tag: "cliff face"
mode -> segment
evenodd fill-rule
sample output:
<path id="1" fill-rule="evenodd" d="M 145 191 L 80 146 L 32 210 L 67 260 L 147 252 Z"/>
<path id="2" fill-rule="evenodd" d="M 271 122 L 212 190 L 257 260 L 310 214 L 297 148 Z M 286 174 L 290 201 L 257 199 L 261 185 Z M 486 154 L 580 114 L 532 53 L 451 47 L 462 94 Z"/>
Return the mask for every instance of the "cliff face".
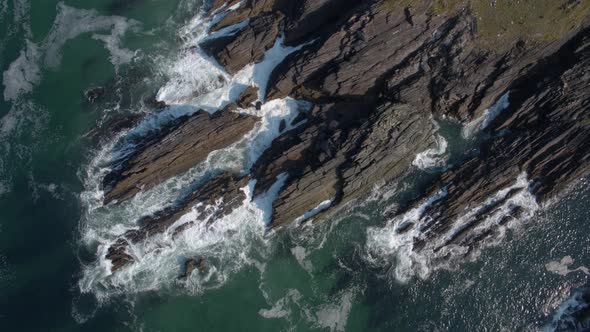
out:
<path id="1" fill-rule="evenodd" d="M 210 29 L 215 31 L 232 26 L 239 27 L 235 33 L 207 42 L 201 46 L 232 74 L 248 64 L 262 60 L 266 51 L 281 37 L 287 45 L 303 45 L 274 69 L 264 95 L 267 100 L 289 97 L 312 102 L 312 111 L 303 114 L 298 126 L 282 133 L 262 155 L 247 174 L 218 176 L 175 206 L 158 214 L 136 234 L 128 234 L 109 252 L 117 269 L 132 259 L 124 254 L 125 243 L 140 240 L 156 232 L 164 232 L 185 212 L 195 205 L 219 196 L 231 203 L 221 205 L 219 213 L 227 213 L 243 198 L 236 189 L 244 186 L 248 179 L 256 180 L 254 197 L 267 191 L 282 173 L 287 177 L 273 205 L 271 226 L 289 224 L 317 208 L 336 208 L 367 193 L 377 183 L 386 183 L 406 174 L 416 154 L 434 146 L 435 127 L 432 117 L 446 116 L 464 123 L 478 117 L 510 90 L 509 107 L 486 127 L 491 138 L 482 142 L 478 153 L 440 175 L 425 195 L 425 200 L 444 187 L 446 195 L 429 206 L 422 216 L 429 216 L 427 224 L 417 220 L 404 225 L 402 232 L 418 226 L 425 235 L 416 239 L 416 251 L 440 237 L 445 237 L 443 245 L 461 243 L 473 246 L 486 235 L 474 230 L 478 224 L 518 193 L 529 188 L 513 185 L 523 173 L 532 184 L 530 189 L 540 202 L 546 200 L 589 171 L 588 106 L 590 52 L 587 27 L 588 7 L 585 2 L 562 1 L 553 8 L 526 2 L 533 14 L 530 22 L 507 22 L 496 17 L 522 9 L 520 2 L 499 1 L 492 4 L 467 1 L 268 0 L 216 1 L 211 4 L 209 12 L 221 15 Z M 210 118 L 202 113 L 169 125 L 140 144 L 140 149 L 118 165 L 105 179 L 105 203 L 125 199 L 197 164 L 212 151 L 233 143 L 255 126 L 255 118 L 239 114 L 223 110 Z M 499 192 L 506 194 L 471 214 L 465 225 L 457 225 L 467 211 L 481 205 Z M 506 217 L 518 215 L 519 207 L 513 205 Z M 546 30 L 548 24 L 554 24 L 551 33 Z"/>

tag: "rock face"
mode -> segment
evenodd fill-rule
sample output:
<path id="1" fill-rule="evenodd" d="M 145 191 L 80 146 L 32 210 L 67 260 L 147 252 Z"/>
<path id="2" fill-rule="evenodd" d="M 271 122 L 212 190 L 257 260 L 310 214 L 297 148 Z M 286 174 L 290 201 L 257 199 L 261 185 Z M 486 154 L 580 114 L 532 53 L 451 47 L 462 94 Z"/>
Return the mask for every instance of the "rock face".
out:
<path id="1" fill-rule="evenodd" d="M 241 108 L 247 108 L 252 106 L 254 102 L 258 100 L 259 87 L 250 86 L 243 91 L 238 98 L 236 102 L 237 106 Z"/>
<path id="2" fill-rule="evenodd" d="M 156 134 L 149 137 L 141 143 L 134 153 L 119 164 L 115 166 L 113 171 L 104 178 L 105 195 L 104 202 L 121 201 L 131 197 L 140 191 L 148 189 L 162 182 L 171 177 L 185 172 L 200 162 L 206 159 L 210 152 L 223 148 L 237 141 L 252 129 L 257 120 L 255 117 L 229 112 L 220 111 L 212 115 L 204 111 L 199 111 L 191 116 L 186 116 L 179 118 Z"/>
<path id="3" fill-rule="evenodd" d="M 195 270 L 200 271 L 202 271 L 206 269 L 206 263 L 204 259 L 200 258 L 191 258 L 186 261 L 184 265 L 184 272 L 177 278 L 180 280 L 185 280 L 190 277 Z"/>

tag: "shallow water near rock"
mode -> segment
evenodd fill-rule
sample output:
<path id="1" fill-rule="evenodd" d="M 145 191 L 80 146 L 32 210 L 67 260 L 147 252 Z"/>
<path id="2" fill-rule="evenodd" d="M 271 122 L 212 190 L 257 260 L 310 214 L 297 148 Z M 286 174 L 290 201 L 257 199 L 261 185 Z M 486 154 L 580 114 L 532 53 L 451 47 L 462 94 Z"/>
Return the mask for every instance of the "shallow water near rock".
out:
<path id="1" fill-rule="evenodd" d="M 295 48 L 272 47 L 267 61 L 245 68 L 232 77 L 190 47 L 206 36 L 200 0 L 121 1 L 117 0 L 61 1 L 0 0 L 0 69 L 4 73 L 0 106 L 0 327 L 7 331 L 36 331 L 40 330 L 87 331 L 337 331 L 528 330 L 553 329 L 559 308 L 577 289 L 587 287 L 590 262 L 590 238 L 587 233 L 590 180 L 582 179 L 559 199 L 537 210 L 529 219 L 513 221 L 503 237 L 469 258 L 443 264 L 429 263 L 427 273 L 417 273 L 403 282 L 394 276 L 396 261 L 382 265 L 368 246 L 371 229 L 383 230 L 399 206 L 418 197 L 430 178 L 471 151 L 475 138 L 464 138 L 460 125 L 436 118 L 439 134 L 448 145 L 428 156 L 436 160 L 422 163 L 400 181 L 378 189 L 338 213 L 269 233 L 264 222 L 273 191 L 261 200 L 242 206 L 210 229 L 192 228 L 176 240 L 163 235 L 135 248 L 139 262 L 118 276 L 107 275 L 104 260 L 96 262 L 96 254 L 126 230 L 136 226 L 136 219 L 159 210 L 195 185 L 227 169 L 245 171 L 280 132 L 280 119 L 292 120 L 308 106 L 291 99 L 270 102 L 262 106 L 263 122 L 249 136 L 227 148 L 213 153 L 205 162 L 120 205 L 103 207 L 98 183 L 108 161 L 130 148 L 117 140 L 130 126 L 116 121 L 136 116 L 140 124 L 129 135 L 142 135 L 174 117 L 193 112 L 200 106 L 209 112 L 227 102 L 252 83 L 263 86 L 271 68 Z M 193 274 L 187 281 L 177 280 L 186 259 L 197 255 L 207 258 L 209 269 Z M 85 90 L 102 86 L 105 91 L 92 102 L 85 99 Z M 160 111 L 149 103 L 156 96 L 174 106 Z"/>

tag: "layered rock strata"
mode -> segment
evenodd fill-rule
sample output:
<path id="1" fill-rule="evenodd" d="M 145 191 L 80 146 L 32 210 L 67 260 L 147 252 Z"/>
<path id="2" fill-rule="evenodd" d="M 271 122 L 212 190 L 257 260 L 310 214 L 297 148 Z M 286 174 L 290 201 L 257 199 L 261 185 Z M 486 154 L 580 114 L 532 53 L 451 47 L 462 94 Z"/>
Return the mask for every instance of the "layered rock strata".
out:
<path id="1" fill-rule="evenodd" d="M 314 109 L 296 119 L 299 125 L 281 134 L 244 177 L 224 175 L 201 185 L 192 197 L 141 222 L 139 230 L 125 235 L 109 252 L 115 270 L 132 260 L 126 249 L 130 241 L 139 241 L 159 233 L 182 230 L 171 228 L 181 215 L 209 199 L 213 193 L 224 193 L 226 204 L 216 211 L 230 212 L 243 197 L 235 193 L 250 179 L 256 180 L 254 196 L 265 193 L 283 173 L 287 177 L 273 205 L 271 226 L 284 225 L 329 208 L 333 209 L 364 195 L 376 184 L 395 180 L 407 172 L 415 155 L 434 146 L 435 129 L 432 118 L 443 116 L 465 123 L 479 117 L 510 90 L 510 106 L 487 127 L 485 132 L 490 138 L 483 141 L 477 152 L 439 176 L 423 197 L 408 209 L 443 191 L 422 213 L 419 219 L 400 225 L 400 233 L 418 229 L 421 234 L 415 241 L 415 251 L 422 250 L 428 242 L 436 243 L 435 251 L 449 245 L 474 246 L 490 233 L 473 230 L 503 209 L 498 225 L 520 215 L 524 207 L 511 203 L 513 197 L 528 193 L 543 201 L 555 195 L 578 178 L 588 173 L 588 52 L 588 6 L 582 2 L 567 2 L 567 6 L 543 7 L 532 27 L 506 26 L 499 15 L 510 14 L 502 4 L 467 1 L 345 0 L 262 0 L 218 1 L 211 3 L 210 12 L 219 15 L 211 30 L 235 26 L 235 32 L 200 45 L 231 73 L 263 59 L 265 52 L 282 36 L 284 44 L 302 46 L 274 69 L 264 95 L 266 100 L 291 97 L 314 103 Z M 202 112 L 176 121 L 140 145 L 136 152 L 118 165 L 105 180 L 105 202 L 123 200 L 172 176 L 182 173 L 206 158 L 207 154 L 235 142 L 253 127 L 255 118 L 229 112 L 238 107 L 250 107 L 258 98 L 256 88 L 249 88 L 233 104 L 211 117 Z M 201 221 L 212 222 L 217 215 L 213 214 Z M 557 32 L 547 31 L 546 24 L 552 24 Z M 518 181 L 524 173 L 528 182 Z"/>
<path id="2" fill-rule="evenodd" d="M 105 193 L 104 204 L 128 199 L 142 190 L 146 190 L 174 176 L 187 171 L 194 166 L 206 159 L 210 152 L 223 148 L 237 141 L 253 128 L 257 120 L 256 117 L 230 112 L 221 111 L 212 115 L 204 111 L 199 111 L 192 115 L 180 117 L 157 132 L 150 135 L 139 142 L 132 154 L 117 164 L 113 165 L 113 171 L 106 176 L 103 183 Z"/>
<path id="3" fill-rule="evenodd" d="M 431 204 L 422 212 L 422 216 L 429 216 L 429 221 L 417 223 L 414 227 L 419 227 L 422 236 L 416 239 L 416 248 L 422 248 L 427 243 L 433 243 L 445 236 L 444 246 L 454 244 L 470 248 L 474 246 L 484 238 L 493 235 L 494 228 L 480 228 L 481 232 L 472 231 L 487 219 L 499 213 L 499 218 L 494 226 L 498 226 L 510 219 L 517 218 L 526 206 L 516 203 L 506 204 L 512 196 L 526 192 L 534 196 L 539 204 L 554 197 L 577 180 L 590 174 L 590 78 L 590 30 L 583 29 L 554 54 L 542 60 L 525 75 L 510 86 L 509 106 L 491 122 L 485 132 L 492 137 L 483 142 L 476 154 L 464 160 L 462 164 L 441 174 L 438 180 L 427 192 L 426 197 L 433 197 L 444 187 L 445 195 Z M 525 176 L 528 183 L 515 186 L 519 177 Z"/>

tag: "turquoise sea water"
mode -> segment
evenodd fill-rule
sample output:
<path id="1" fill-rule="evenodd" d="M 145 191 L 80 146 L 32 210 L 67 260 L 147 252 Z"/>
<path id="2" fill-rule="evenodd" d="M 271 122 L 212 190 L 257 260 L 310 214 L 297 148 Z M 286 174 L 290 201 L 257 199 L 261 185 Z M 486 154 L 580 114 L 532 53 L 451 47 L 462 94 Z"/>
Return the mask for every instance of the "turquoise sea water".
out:
<path id="1" fill-rule="evenodd" d="M 396 185 L 380 190 L 378 195 L 310 227 L 286 229 L 278 233 L 259 236 L 256 229 L 228 224 L 228 230 L 210 236 L 210 243 L 171 247 L 165 265 L 152 267 L 146 254 L 146 266 L 117 280 L 100 275 L 95 256 L 101 240 L 133 220 L 128 215 L 150 213 L 149 206 L 139 204 L 118 210 L 93 207 L 91 177 L 98 168 L 93 163 L 113 140 L 114 120 L 154 113 L 148 102 L 165 86 L 167 97 L 185 88 L 196 94 L 211 90 L 209 77 L 218 75 L 193 64 L 189 49 L 195 31 L 205 25 L 199 15 L 201 4 L 198 0 L 84 0 L 66 1 L 0 0 L 0 68 L 4 90 L 0 99 L 0 330 L 5 331 L 331 331 L 538 330 L 549 324 L 558 306 L 576 289 L 587 285 L 589 275 L 580 270 L 562 275 L 549 271 L 545 265 L 571 255 L 570 270 L 590 265 L 590 241 L 587 231 L 590 184 L 584 179 L 548 209 L 539 209 L 531 219 L 517 223 L 498 244 L 482 251 L 478 257 L 401 282 L 392 276 L 397 263 L 392 257 L 391 264 L 373 261 L 366 244 L 370 228 L 382 229 L 397 204 L 415 197 L 437 168 L 426 172 L 417 170 Z M 215 275 L 185 284 L 174 281 L 182 257 L 197 249 L 210 256 Z M 470 143 L 461 137 L 458 125 L 442 122 L 441 133 L 449 141 L 450 163 L 457 163 Z M 85 90 L 99 86 L 106 91 L 94 104 L 85 100 Z M 152 196 L 164 196 L 175 190 L 173 184 Z M 157 198 L 145 196 L 146 203 Z"/>

